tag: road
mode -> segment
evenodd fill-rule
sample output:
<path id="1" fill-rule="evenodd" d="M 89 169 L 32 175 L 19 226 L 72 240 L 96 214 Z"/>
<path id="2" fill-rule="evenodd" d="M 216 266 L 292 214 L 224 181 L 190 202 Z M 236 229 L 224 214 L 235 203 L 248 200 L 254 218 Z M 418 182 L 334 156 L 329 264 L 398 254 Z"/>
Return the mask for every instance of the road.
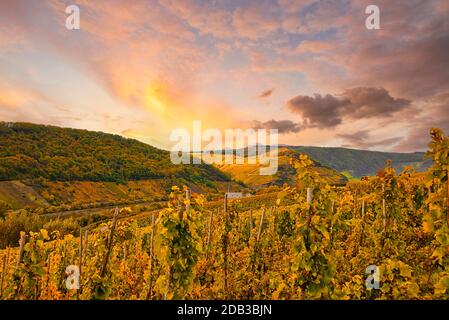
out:
<path id="1" fill-rule="evenodd" d="M 40 215 L 42 217 L 52 218 L 67 217 L 74 215 L 79 215 L 90 214 L 103 211 L 108 209 L 112 209 L 116 207 L 123 207 L 135 205 L 153 205 L 156 203 L 163 206 L 167 203 L 164 201 L 157 202 L 141 201 L 138 200 L 133 202 L 127 203 L 123 203 L 112 205 L 108 205 L 100 206 L 95 208 L 77 209 L 73 210 L 61 211 L 53 213 L 49 213 Z M 250 196 L 248 196 L 241 199 L 246 200 L 253 199 L 273 195 L 276 193 L 271 193 L 267 194 Z M 223 200 L 216 200 L 205 203 L 205 206 L 215 206 L 223 204 Z"/>
<path id="2" fill-rule="evenodd" d="M 107 205 L 94 208 L 80 209 L 73 210 L 63 211 L 52 213 L 42 214 L 41 217 L 51 218 L 70 217 L 68 216 L 80 215 L 91 214 L 109 209 L 112 209 L 118 206 L 121 207 L 129 206 L 134 205 L 150 205 L 156 203 L 154 202 L 134 202 L 132 203 L 124 203 L 117 205 Z M 166 202 L 155 202 L 158 203 L 163 204 Z"/>

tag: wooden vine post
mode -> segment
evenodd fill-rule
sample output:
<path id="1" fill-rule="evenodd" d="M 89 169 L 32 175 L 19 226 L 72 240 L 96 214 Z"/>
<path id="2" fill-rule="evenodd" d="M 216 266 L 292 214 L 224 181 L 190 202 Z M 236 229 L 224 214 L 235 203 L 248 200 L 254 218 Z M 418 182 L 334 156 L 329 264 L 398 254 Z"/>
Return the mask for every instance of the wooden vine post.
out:
<path id="1" fill-rule="evenodd" d="M 449 167 L 447 170 L 447 210 L 446 217 L 448 228 L 449 226 Z"/>
<path id="2" fill-rule="evenodd" d="M 168 266 L 167 275 L 167 279 L 165 291 L 164 296 L 164 300 L 167 300 L 168 292 L 169 294 L 171 280 L 172 276 L 170 266 Z M 186 199 L 185 210 L 189 210 L 190 206 L 190 198 L 191 196 L 190 189 L 187 188 L 185 194 Z M 180 201 L 178 204 L 178 217 L 180 221 L 180 223 L 183 219 L 183 207 Z"/>
<path id="3" fill-rule="evenodd" d="M 363 223 L 365 212 L 365 202 L 366 201 L 362 200 L 362 214 L 361 219 L 362 217 L 362 221 Z"/>
<path id="4" fill-rule="evenodd" d="M 82 228 L 80 228 L 79 237 L 79 278 L 81 283 L 82 272 L 82 268 L 83 252 L 83 237 Z"/>
<path id="5" fill-rule="evenodd" d="M 128 244 L 125 243 L 124 245 L 123 252 L 123 261 L 126 269 L 126 263 L 128 252 Z"/>
<path id="6" fill-rule="evenodd" d="M 271 234 L 274 236 L 276 232 L 276 228 L 275 219 L 278 213 L 278 208 L 277 206 L 275 207 L 271 207 L 270 213 L 269 217 L 270 216 L 272 220 L 271 227 Z"/>
<path id="7" fill-rule="evenodd" d="M 83 253 L 83 257 L 86 257 L 88 252 L 88 239 L 89 231 L 87 230 L 85 230 L 84 235 L 84 240 Z"/>
<path id="8" fill-rule="evenodd" d="M 361 219 L 361 226 L 360 241 L 360 245 L 362 245 L 363 241 L 364 224 L 365 208 L 365 200 L 362 200 L 362 204 Z"/>
<path id="9" fill-rule="evenodd" d="M 225 193 L 224 200 L 224 213 L 226 216 L 227 212 L 228 198 L 228 197 L 227 193 Z"/>
<path id="10" fill-rule="evenodd" d="M 2 263 L 2 269 L 0 281 L 0 297 L 4 296 L 3 295 L 4 280 L 6 276 L 6 265 L 8 261 L 9 255 L 9 249 L 8 247 L 7 253 L 3 256 Z"/>
<path id="11" fill-rule="evenodd" d="M 312 215 L 311 208 L 311 204 L 313 200 L 313 188 L 309 188 L 311 187 L 307 188 L 307 192 L 306 201 L 309 205 L 309 207 L 307 211 L 307 229 L 309 229 L 311 223 Z M 307 237 L 308 239 L 308 236 Z"/>
<path id="12" fill-rule="evenodd" d="M 53 250 L 48 254 L 46 262 L 47 269 L 46 272 L 46 280 L 45 291 L 48 296 L 49 293 L 49 287 L 51 271 L 52 264 L 51 263 L 52 259 L 51 261 L 52 254 L 55 250 L 56 245 L 54 242 L 53 246 Z"/>
<path id="13" fill-rule="evenodd" d="M 261 218 L 260 222 L 257 236 L 256 241 L 256 243 L 258 243 L 260 239 L 262 231 L 263 225 L 265 214 L 265 208 L 263 208 L 262 211 Z"/>
<path id="14" fill-rule="evenodd" d="M 19 242 L 19 250 L 17 262 L 16 267 L 18 268 L 21 262 L 22 262 L 23 256 L 24 248 L 26 241 L 26 235 L 23 233 L 22 232 Z"/>
<path id="15" fill-rule="evenodd" d="M 249 239 L 251 239 L 252 233 L 253 222 L 252 221 L 252 209 L 250 209 L 249 214 Z"/>
<path id="16" fill-rule="evenodd" d="M 191 194 L 190 189 L 186 189 L 186 204 L 185 208 L 187 212 L 190 208 L 190 204 Z"/>
<path id="17" fill-rule="evenodd" d="M 306 199 L 307 203 L 311 204 L 310 203 L 312 202 L 313 198 L 313 189 L 311 188 L 307 188 L 307 197 Z"/>
<path id="18" fill-rule="evenodd" d="M 208 259 L 209 254 L 211 239 L 212 228 L 213 216 L 213 209 L 212 211 L 211 209 L 209 218 L 208 233 L 207 239 L 206 252 L 206 262 Z M 217 208 L 217 214 L 219 217 L 219 208 Z"/>
<path id="19" fill-rule="evenodd" d="M 150 272 L 149 286 L 147 294 L 146 299 L 152 299 L 153 295 L 153 275 L 154 255 L 154 239 L 155 229 L 154 231 L 155 225 L 155 212 L 152 213 L 151 221 L 151 225 L 150 246 L 150 260 L 149 262 L 150 266 L 149 274 Z"/>
<path id="20" fill-rule="evenodd" d="M 387 221 L 386 218 L 386 203 L 384 195 L 385 191 L 385 184 L 383 184 L 382 187 L 382 197 L 383 195 L 382 204 L 383 222 L 383 231 L 385 234 L 386 230 Z"/>
<path id="21" fill-rule="evenodd" d="M 227 298 L 228 278 L 227 274 L 228 272 L 228 245 L 229 241 L 228 236 L 228 229 L 227 231 L 228 223 L 228 211 L 227 213 L 228 205 L 228 195 L 229 194 L 225 193 L 224 200 L 224 222 L 225 224 L 224 233 L 225 231 L 224 238 L 224 285 L 223 289 L 224 291 L 225 299 Z M 228 185 L 228 189 L 229 191 L 229 187 Z"/>
<path id="22" fill-rule="evenodd" d="M 107 244 L 107 250 L 100 274 L 101 277 L 104 277 L 109 259 L 110 254 L 112 250 L 113 240 L 113 238 L 117 222 L 117 220 L 119 212 L 119 208 L 117 206 L 114 213 L 114 214 L 109 236 Z"/>

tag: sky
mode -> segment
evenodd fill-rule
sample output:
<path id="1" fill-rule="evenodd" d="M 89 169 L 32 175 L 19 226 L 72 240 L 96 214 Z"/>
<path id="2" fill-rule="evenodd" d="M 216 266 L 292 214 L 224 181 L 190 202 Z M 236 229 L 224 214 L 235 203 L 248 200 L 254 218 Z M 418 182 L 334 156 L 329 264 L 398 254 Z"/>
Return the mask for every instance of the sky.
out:
<path id="1" fill-rule="evenodd" d="M 212 128 L 278 128 L 280 144 L 333 146 L 385 151 L 410 152 L 426 150 L 431 126 L 449 130 L 449 1 L 417 0 L 321 0 L 226 0 L 150 0 L 146 1 L 86 0 L 0 0 L 0 121 L 29 122 L 108 132 L 139 140 L 167 150 L 174 144 L 169 139 L 170 133 L 179 127 L 191 130 L 193 121 L 200 119 L 203 129 Z M 366 6 L 376 4 L 380 10 L 380 30 L 370 30 L 365 27 Z M 66 29 L 66 6 L 77 4 L 80 9 L 80 30 Z"/>

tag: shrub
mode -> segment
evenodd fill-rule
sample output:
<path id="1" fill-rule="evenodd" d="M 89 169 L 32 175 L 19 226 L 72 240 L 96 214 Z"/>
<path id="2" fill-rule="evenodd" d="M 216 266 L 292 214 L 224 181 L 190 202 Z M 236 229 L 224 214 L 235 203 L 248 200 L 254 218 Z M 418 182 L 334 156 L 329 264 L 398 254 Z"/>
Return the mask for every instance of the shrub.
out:
<path id="1" fill-rule="evenodd" d="M 33 213 L 29 213 L 25 210 L 19 210 L 21 211 L 9 213 L 3 220 L 0 220 L 0 234 L 2 235 L 0 239 L 0 248 L 3 248 L 7 246 L 17 246 L 21 231 L 29 232 L 30 231 L 37 231 L 41 229 L 43 225 L 42 221 L 38 214 Z"/>

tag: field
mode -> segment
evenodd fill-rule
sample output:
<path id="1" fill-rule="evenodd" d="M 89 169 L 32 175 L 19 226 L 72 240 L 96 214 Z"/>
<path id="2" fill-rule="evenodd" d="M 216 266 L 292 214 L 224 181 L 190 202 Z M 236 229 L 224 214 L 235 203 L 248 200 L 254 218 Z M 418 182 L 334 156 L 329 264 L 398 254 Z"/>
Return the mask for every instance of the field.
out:
<path id="1" fill-rule="evenodd" d="M 79 236 L 67 235 L 63 237 L 57 232 L 39 231 L 21 235 L 20 246 L 0 251 L 1 271 L 1 298 L 6 299 L 449 299 L 449 226 L 448 189 L 449 139 L 438 130 L 433 130 L 429 153 L 435 164 L 424 174 L 415 174 L 411 167 L 399 173 L 388 165 L 375 176 L 349 182 L 345 187 L 332 187 L 316 171 L 311 160 L 303 154 L 294 163 L 297 176 L 295 186 L 286 187 L 274 196 L 268 194 L 245 200 L 210 204 L 200 195 L 191 196 L 189 189 L 173 187 L 166 208 L 126 218 L 127 209 L 116 210 L 113 220 L 80 230 Z"/>

